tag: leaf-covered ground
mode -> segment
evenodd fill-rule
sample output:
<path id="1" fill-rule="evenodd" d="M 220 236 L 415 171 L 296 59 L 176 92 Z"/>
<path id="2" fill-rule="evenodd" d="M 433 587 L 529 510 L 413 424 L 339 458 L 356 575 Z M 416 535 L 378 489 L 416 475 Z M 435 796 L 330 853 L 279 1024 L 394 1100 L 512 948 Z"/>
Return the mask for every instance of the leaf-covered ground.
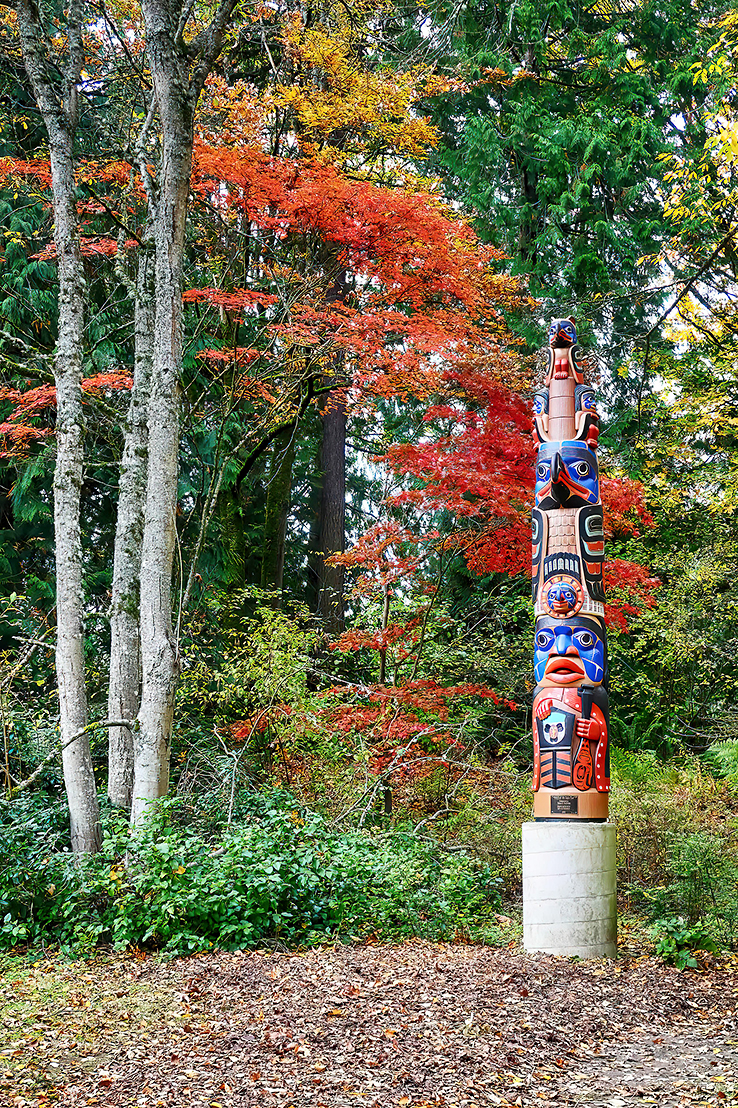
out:
<path id="1" fill-rule="evenodd" d="M 517 948 L 408 943 L 401 946 L 335 947 L 300 953 L 221 953 L 170 963 L 134 956 L 72 964 L 51 960 L 30 967 L 22 957 L 6 960 L 1 990 L 0 1104 L 23 1108 L 48 1104 L 117 1106 L 202 1105 L 213 1108 L 338 1108 L 363 1104 L 375 1108 L 481 1108 L 488 1105 L 688 1106 L 738 1104 L 738 971 L 731 965 L 681 974 L 650 958 L 623 959 L 617 964 L 526 956 Z"/>

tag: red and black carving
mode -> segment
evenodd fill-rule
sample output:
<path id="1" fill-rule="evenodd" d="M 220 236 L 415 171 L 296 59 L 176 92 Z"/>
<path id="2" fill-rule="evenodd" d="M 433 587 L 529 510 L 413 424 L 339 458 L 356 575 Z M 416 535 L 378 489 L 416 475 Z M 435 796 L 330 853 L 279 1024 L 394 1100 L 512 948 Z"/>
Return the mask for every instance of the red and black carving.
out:
<path id="1" fill-rule="evenodd" d="M 604 545 L 603 511 L 601 505 L 583 507 L 578 514 L 578 542 L 587 592 L 593 600 L 604 603 L 605 595 L 603 579 Z"/>

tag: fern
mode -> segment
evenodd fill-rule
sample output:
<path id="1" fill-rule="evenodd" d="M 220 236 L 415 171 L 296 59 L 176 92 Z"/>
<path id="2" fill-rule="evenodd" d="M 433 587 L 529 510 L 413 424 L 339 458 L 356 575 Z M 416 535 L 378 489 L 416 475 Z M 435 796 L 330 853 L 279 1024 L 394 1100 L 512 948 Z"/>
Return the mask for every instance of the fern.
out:
<path id="1" fill-rule="evenodd" d="M 715 743 L 702 755 L 702 759 L 707 763 L 711 771 L 720 777 L 738 781 L 738 740 L 723 740 Z"/>

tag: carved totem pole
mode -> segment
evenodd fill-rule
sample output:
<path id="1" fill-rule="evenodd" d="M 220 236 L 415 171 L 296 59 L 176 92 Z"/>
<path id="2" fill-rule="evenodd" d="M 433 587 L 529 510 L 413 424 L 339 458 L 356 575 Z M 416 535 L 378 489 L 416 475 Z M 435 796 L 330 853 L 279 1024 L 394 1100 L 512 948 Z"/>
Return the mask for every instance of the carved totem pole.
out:
<path id="1" fill-rule="evenodd" d="M 532 531 L 533 595 L 535 618 L 533 729 L 534 751 L 534 819 L 605 821 L 608 816 L 609 773 L 607 663 L 603 579 L 604 533 L 596 450 L 599 430 L 593 389 L 584 384 L 578 357 L 576 328 L 572 319 L 554 320 L 549 329 L 549 361 L 544 387 L 534 395 L 534 433 L 538 446 Z"/>

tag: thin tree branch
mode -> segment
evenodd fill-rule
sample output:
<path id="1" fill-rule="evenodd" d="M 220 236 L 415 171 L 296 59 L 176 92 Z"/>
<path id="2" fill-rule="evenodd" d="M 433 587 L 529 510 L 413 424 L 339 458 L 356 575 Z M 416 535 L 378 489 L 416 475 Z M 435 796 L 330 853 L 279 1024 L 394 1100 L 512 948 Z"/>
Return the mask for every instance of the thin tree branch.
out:
<path id="1" fill-rule="evenodd" d="M 106 720 L 93 722 L 78 730 L 63 744 L 59 748 L 55 747 L 39 764 L 29 777 L 13 786 L 8 792 L 8 798 L 29 787 L 39 776 L 45 767 L 64 750 L 86 734 L 92 730 L 103 727 L 125 727 L 134 732 L 138 726 L 137 721 L 121 720 Z"/>
<path id="2" fill-rule="evenodd" d="M 642 401 L 650 366 L 651 336 L 690 291 L 703 274 L 709 269 L 713 262 L 738 233 L 738 224 L 726 234 L 706 260 L 686 283 L 670 305 L 665 309 L 646 334 L 646 345 L 643 366 L 638 394 L 637 414 L 638 430 L 640 435 Z"/>

